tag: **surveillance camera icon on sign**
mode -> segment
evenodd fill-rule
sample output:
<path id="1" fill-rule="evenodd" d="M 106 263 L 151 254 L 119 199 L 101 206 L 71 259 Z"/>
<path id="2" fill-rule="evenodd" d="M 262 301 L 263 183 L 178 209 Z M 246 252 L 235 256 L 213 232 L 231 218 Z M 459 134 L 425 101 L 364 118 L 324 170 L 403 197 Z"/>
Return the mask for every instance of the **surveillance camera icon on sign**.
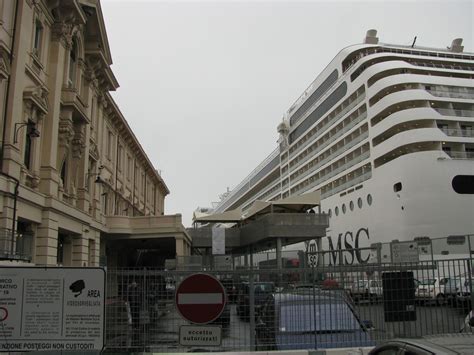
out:
<path id="1" fill-rule="evenodd" d="M 74 293 L 74 297 L 78 297 L 82 292 L 85 288 L 85 284 L 84 280 L 77 280 L 70 285 L 69 289 Z"/>

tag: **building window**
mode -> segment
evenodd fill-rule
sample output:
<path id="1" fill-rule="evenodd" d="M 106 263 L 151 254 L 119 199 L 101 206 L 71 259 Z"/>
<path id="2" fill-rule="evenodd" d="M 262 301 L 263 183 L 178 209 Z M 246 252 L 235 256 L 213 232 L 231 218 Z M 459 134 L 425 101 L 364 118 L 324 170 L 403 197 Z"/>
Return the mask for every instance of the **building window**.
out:
<path id="1" fill-rule="evenodd" d="M 367 202 L 369 206 L 372 205 L 372 198 L 371 194 L 368 194 L 367 197 Z"/>
<path id="2" fill-rule="evenodd" d="M 358 207 L 361 208 L 362 208 L 363 203 L 361 198 L 359 197 L 357 201 Z"/>
<path id="3" fill-rule="evenodd" d="M 61 179 L 62 185 L 65 186 L 66 182 L 67 163 L 65 159 L 62 165 L 60 177 Z"/>
<path id="4" fill-rule="evenodd" d="M 123 149 L 121 145 L 119 145 L 118 148 L 117 166 L 117 169 L 120 171 L 122 171 L 122 161 Z"/>
<path id="5" fill-rule="evenodd" d="M 73 87 L 75 82 L 76 71 L 77 61 L 77 43 L 76 39 L 73 39 L 72 47 L 70 51 L 70 57 L 68 77 L 68 85 L 69 87 Z"/>
<path id="6" fill-rule="evenodd" d="M 342 206 L 342 211 L 344 215 L 346 212 L 346 206 L 344 203 Z"/>
<path id="7" fill-rule="evenodd" d="M 111 131 L 109 130 L 107 130 L 107 142 L 106 153 L 108 159 L 111 160 L 112 156 L 113 144 L 113 135 Z"/>
<path id="8" fill-rule="evenodd" d="M 65 237 L 63 234 L 59 234 L 58 236 L 57 247 L 57 264 L 61 264 L 61 266 L 64 262 L 64 251 Z"/>
<path id="9" fill-rule="evenodd" d="M 338 216 L 339 214 L 339 209 L 336 205 L 335 210 L 335 215 Z"/>
<path id="10" fill-rule="evenodd" d="M 350 201 L 349 206 L 350 210 L 353 211 L 354 209 L 354 202 L 352 201 Z"/>
<path id="11" fill-rule="evenodd" d="M 26 134 L 25 145 L 24 157 L 24 161 L 25 167 L 29 170 L 31 169 L 32 141 L 32 137 L 29 135 L 31 134 Z"/>
<path id="12" fill-rule="evenodd" d="M 102 213 L 105 215 L 109 214 L 108 213 L 108 195 L 107 193 L 103 193 L 102 196 L 102 207 L 103 205 Z"/>
<path id="13" fill-rule="evenodd" d="M 40 21 L 38 19 L 35 23 L 35 29 L 33 43 L 33 54 L 39 57 L 41 52 L 41 45 L 42 39 L 43 27 Z"/>
<path id="14" fill-rule="evenodd" d="M 127 157 L 127 176 L 128 180 L 130 180 L 132 176 L 132 174 L 133 164 L 132 159 L 129 154 Z"/>

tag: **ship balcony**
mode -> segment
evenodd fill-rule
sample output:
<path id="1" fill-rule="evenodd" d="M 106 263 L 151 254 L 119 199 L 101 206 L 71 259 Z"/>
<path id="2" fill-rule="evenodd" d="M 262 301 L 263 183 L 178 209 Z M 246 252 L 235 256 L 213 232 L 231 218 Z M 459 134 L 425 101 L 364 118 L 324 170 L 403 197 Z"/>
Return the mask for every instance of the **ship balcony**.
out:
<path id="1" fill-rule="evenodd" d="M 321 175 L 317 178 L 313 177 L 309 178 L 309 185 L 307 185 L 306 190 L 310 190 L 319 185 L 328 181 L 328 180 L 344 171 L 348 170 L 354 166 L 364 161 L 370 157 L 370 152 L 366 151 L 355 158 L 348 161 L 339 167 L 335 167 L 330 171 L 322 175 L 322 171 L 318 174 Z M 298 185 L 302 181 L 299 181 L 291 187 L 293 188 Z M 284 188 L 289 184 L 286 184 L 282 187 Z M 313 173 L 316 169 L 312 170 Z"/>
<path id="2" fill-rule="evenodd" d="M 292 180 L 298 180 L 298 181 L 302 179 L 310 173 L 317 170 L 330 161 L 334 160 L 338 156 L 347 151 L 361 142 L 368 138 L 368 132 L 364 133 L 348 143 L 317 163 L 310 168 L 308 168 L 306 172 L 303 172 L 299 175 L 293 174 L 291 177 Z"/>
<path id="3" fill-rule="evenodd" d="M 341 118 L 350 112 L 364 100 L 365 94 L 359 96 L 345 107 L 337 112 L 334 110 L 323 118 L 319 122 L 310 132 L 310 130 L 297 142 L 290 149 L 290 158 L 294 157 L 297 154 L 305 148 L 310 142 L 315 140 L 321 135 L 330 127 Z M 352 114 L 357 113 L 362 106 L 353 111 Z M 312 130 L 314 134 L 309 134 Z M 359 115 L 363 115 L 362 111 Z"/>
<path id="4" fill-rule="evenodd" d="M 456 91 L 447 89 L 443 89 L 435 88 L 437 89 L 432 89 L 427 91 L 433 95 L 433 96 L 447 98 L 463 99 L 474 100 L 474 92 L 466 88 L 464 92 L 460 91 Z"/>
<path id="5" fill-rule="evenodd" d="M 353 186 L 358 184 L 371 178 L 372 174 L 372 171 L 368 171 L 363 174 L 356 176 L 355 176 L 351 179 L 339 185 L 329 189 L 323 193 L 322 192 L 321 198 L 323 199 L 340 192 L 345 190 Z"/>
<path id="6" fill-rule="evenodd" d="M 436 148 L 440 143 L 446 140 L 446 137 L 440 129 L 436 127 L 420 127 L 420 128 L 401 131 L 382 141 L 377 141 L 378 144 L 374 145 L 372 151 L 372 155 L 376 160 L 385 162 L 381 157 L 389 156 L 390 159 L 398 157 L 398 154 L 406 154 L 410 152 L 416 152 L 420 150 L 440 150 Z M 430 148 L 425 148 L 426 142 L 431 142 L 436 145 Z"/>
<path id="7" fill-rule="evenodd" d="M 439 113 L 444 116 L 463 117 L 469 117 L 474 118 L 474 110 L 465 109 L 461 109 L 441 108 L 435 108 L 435 110 Z"/>
<path id="8" fill-rule="evenodd" d="M 451 137 L 461 137 L 474 138 L 474 130 L 472 129 L 458 129 L 444 128 L 440 128 L 442 132 Z"/>
<path id="9" fill-rule="evenodd" d="M 468 151 L 464 152 L 458 151 L 448 151 L 444 150 L 447 155 L 452 159 L 459 160 L 474 160 L 474 151 Z"/>
<path id="10" fill-rule="evenodd" d="M 365 111 L 341 129 L 332 134 L 329 139 L 325 141 L 320 143 L 317 147 L 307 154 L 307 155 L 300 158 L 302 155 L 293 159 L 290 164 L 293 165 L 298 164 L 302 164 L 307 161 L 325 148 L 331 144 L 335 143 L 336 139 L 342 136 L 349 131 L 359 124 L 360 122 L 364 121 L 367 116 Z"/>

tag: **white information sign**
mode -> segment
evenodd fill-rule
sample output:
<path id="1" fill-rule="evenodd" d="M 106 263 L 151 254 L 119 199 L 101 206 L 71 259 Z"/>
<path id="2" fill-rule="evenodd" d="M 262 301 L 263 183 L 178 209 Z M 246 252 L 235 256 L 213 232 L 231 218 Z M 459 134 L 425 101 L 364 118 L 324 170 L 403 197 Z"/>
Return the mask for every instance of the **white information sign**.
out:
<path id="1" fill-rule="evenodd" d="M 181 326 L 179 334 L 180 345 L 185 346 L 217 346 L 221 345 L 222 337 L 222 332 L 221 327 L 217 326 Z"/>
<path id="2" fill-rule="evenodd" d="M 418 247 L 416 242 L 409 241 L 405 242 L 391 242 L 392 258 L 392 262 L 394 263 L 417 262 L 419 262 L 419 252 Z"/>
<path id="3" fill-rule="evenodd" d="M 216 227 L 212 227 L 212 254 L 215 255 L 224 255 L 225 253 L 225 228 Z"/>
<path id="4" fill-rule="evenodd" d="M 102 350 L 104 345 L 104 337 L 105 277 L 105 270 L 97 268 L 0 267 L 0 351 L 85 351 Z"/>

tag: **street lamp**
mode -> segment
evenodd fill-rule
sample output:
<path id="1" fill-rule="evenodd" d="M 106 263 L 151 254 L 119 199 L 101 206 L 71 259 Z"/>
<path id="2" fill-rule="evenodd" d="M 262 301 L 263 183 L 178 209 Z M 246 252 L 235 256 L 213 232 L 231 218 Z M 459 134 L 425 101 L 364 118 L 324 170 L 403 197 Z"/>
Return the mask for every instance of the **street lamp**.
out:
<path id="1" fill-rule="evenodd" d="M 18 133 L 21 128 L 25 126 L 27 127 L 27 135 L 31 138 L 35 138 L 40 136 L 40 132 L 37 130 L 35 122 L 29 121 L 26 123 L 15 123 L 14 142 L 13 141 L 14 144 L 18 143 Z"/>
<path id="2" fill-rule="evenodd" d="M 100 177 L 101 171 L 104 167 L 102 165 L 98 167 L 99 172 L 97 173 L 87 173 L 85 179 L 87 183 L 86 187 L 88 188 L 89 186 L 89 177 L 92 176 L 96 176 L 96 178 L 94 182 L 99 184 L 103 184 L 106 182 Z"/>

